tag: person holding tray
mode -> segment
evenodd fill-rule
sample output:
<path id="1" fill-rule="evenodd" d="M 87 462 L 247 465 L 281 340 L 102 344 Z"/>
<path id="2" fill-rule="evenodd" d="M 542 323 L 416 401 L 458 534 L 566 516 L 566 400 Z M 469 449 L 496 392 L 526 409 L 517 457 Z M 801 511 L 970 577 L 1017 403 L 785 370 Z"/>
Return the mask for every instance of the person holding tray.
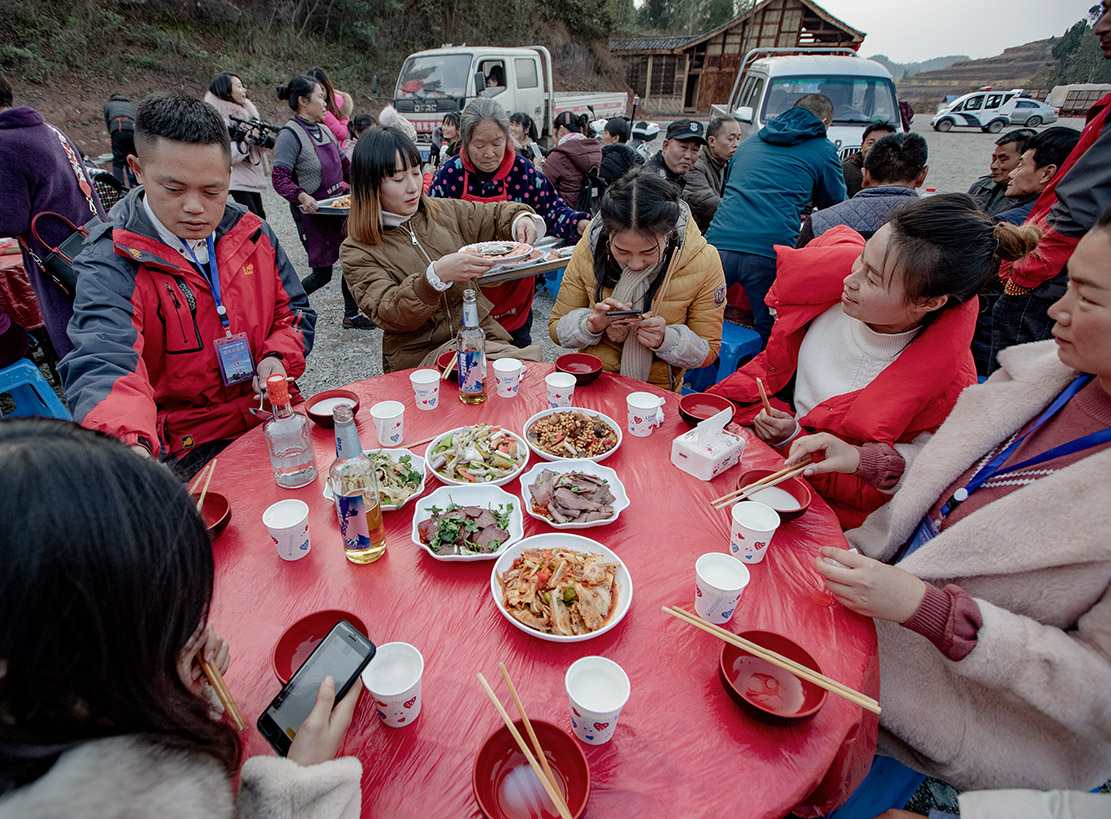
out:
<path id="1" fill-rule="evenodd" d="M 503 202 L 519 202 L 530 206 L 544 220 L 538 238 L 548 232 L 560 238 L 576 242 L 586 229 L 590 215 L 573 209 L 564 202 L 549 179 L 537 170 L 529 160 L 514 151 L 510 120 L 503 108 L 495 100 L 479 97 L 468 104 L 462 113 L 459 130 L 461 149 L 458 155 L 446 161 L 434 177 L 429 193 L 431 197 L 486 203 Z M 492 303 L 494 317 L 510 334 L 515 345 L 522 347 L 531 344 L 532 302 L 537 286 L 532 276 L 484 288 L 483 293 Z"/>
<path id="2" fill-rule="evenodd" d="M 708 365 L 720 349 L 726 290 L 720 259 L 715 249 L 703 238 L 676 186 L 648 170 L 634 169 L 611 185 L 603 197 L 598 217 L 592 222 L 586 242 L 580 242 L 569 261 L 548 326 L 551 338 L 562 346 L 578 348 L 601 358 L 604 369 L 673 390 L 682 384 L 683 371 Z"/>
<path id="3" fill-rule="evenodd" d="M 94 816 L 211 817 L 218 819 L 350 819 L 360 813 L 362 764 L 353 757 L 336 758 L 363 688 L 359 681 L 332 710 L 336 685 L 326 678 L 285 759 L 266 754 L 241 762 L 241 738 L 230 723 L 219 718 L 222 708 L 201 667 L 200 654 L 221 673 L 229 667 L 229 648 L 208 622 L 215 573 L 211 541 L 191 496 L 168 470 L 131 452 L 122 443 L 64 421 L 19 418 L 0 423 L 0 492 L 8 512 L 0 521 L 6 558 L 0 571 L 0 713 L 0 817 Z M 61 547 L 57 532 L 73 527 L 81 532 Z"/>
<path id="4" fill-rule="evenodd" d="M 347 237 L 339 251 L 343 274 L 362 310 L 383 329 L 383 371 L 388 372 L 433 364 L 440 353 L 455 349 L 456 333 L 461 323 L 464 290 L 477 289 L 475 281 L 497 263 L 497 259 L 459 250 L 475 242 L 510 239 L 532 244 L 543 228 L 543 220 L 526 205 L 507 201 L 486 203 L 451 199 L 433 200 L 423 193 L 421 159 L 417 146 L 402 131 L 389 127 L 371 129 L 360 138 L 352 159 L 352 204 Z M 486 336 L 486 349 L 488 358 L 511 357 L 534 361 L 543 360 L 538 346 L 514 347 L 510 333 L 491 316 L 492 304 L 481 291 L 477 295 L 480 325 Z"/>
<path id="5" fill-rule="evenodd" d="M 294 115 L 280 131 L 275 141 L 272 183 L 276 192 L 288 201 L 312 270 L 301 282 L 306 294 L 310 295 L 330 282 L 341 244 L 345 236 L 345 219 L 343 215 L 318 213 L 320 201 L 342 194 L 350 175 L 350 165 L 331 130 L 323 125 L 327 109 L 325 87 L 312 77 L 298 76 L 276 90 L 279 98 L 287 101 Z M 340 281 L 344 307 L 343 327 L 349 329 L 373 329 L 373 322 L 361 315 L 345 281 Z"/>
<path id="6" fill-rule="evenodd" d="M 876 620 L 882 688 L 879 751 L 962 789 L 1011 787 L 1088 790 L 1105 782 L 1111 769 L 1111 554 L 1105 520 L 1111 504 L 1111 258 L 1111 210 L 1079 242 L 1069 262 L 1067 291 L 1050 309 L 1054 340 L 1016 346 L 1000 352 L 1000 369 L 983 384 L 965 389 L 948 417 L 909 468 L 894 499 L 845 536 L 862 554 L 826 547 L 814 564 L 832 594 L 849 609 Z M 865 456 L 860 448 L 826 433 L 797 439 L 787 463 L 825 456 L 803 474 L 854 474 Z"/>

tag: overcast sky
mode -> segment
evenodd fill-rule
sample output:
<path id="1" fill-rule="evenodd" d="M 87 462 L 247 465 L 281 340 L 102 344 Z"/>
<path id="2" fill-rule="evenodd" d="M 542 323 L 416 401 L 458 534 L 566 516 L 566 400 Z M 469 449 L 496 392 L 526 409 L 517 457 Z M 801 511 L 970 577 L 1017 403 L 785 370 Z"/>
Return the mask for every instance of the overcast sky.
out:
<path id="1" fill-rule="evenodd" d="M 849 25 L 868 34 L 861 50 L 863 57 L 882 53 L 897 62 L 911 62 L 952 54 L 965 54 L 975 58 L 995 56 L 1008 47 L 1063 34 L 1071 25 L 1084 17 L 1095 0 L 818 0 L 819 5 Z"/>

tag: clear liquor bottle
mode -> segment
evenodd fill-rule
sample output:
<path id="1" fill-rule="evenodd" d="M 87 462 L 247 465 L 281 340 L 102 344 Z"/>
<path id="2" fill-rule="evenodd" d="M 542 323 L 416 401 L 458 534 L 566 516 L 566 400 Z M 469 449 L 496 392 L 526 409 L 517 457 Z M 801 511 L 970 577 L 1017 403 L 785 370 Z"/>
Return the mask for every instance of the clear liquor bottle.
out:
<path id="1" fill-rule="evenodd" d="M 468 289 L 464 291 L 463 312 L 463 324 L 457 336 L 457 355 L 460 401 L 469 404 L 478 404 L 486 401 L 486 354 L 485 335 L 479 326 L 478 310 L 475 290 Z"/>
<path id="2" fill-rule="evenodd" d="M 373 461 L 363 452 L 350 405 L 340 405 L 333 410 L 336 451 L 336 458 L 329 470 L 329 480 L 335 499 L 345 554 L 349 561 L 359 564 L 371 563 L 382 557 L 386 550 L 386 536 Z"/>
<path id="3" fill-rule="evenodd" d="M 303 414 L 292 412 L 287 381 L 285 375 L 271 375 L 266 380 L 267 393 L 273 408 L 273 416 L 265 423 L 264 434 L 272 467 L 277 485 L 286 488 L 296 488 L 305 486 L 317 477 L 317 466 L 311 441 L 308 420 Z"/>

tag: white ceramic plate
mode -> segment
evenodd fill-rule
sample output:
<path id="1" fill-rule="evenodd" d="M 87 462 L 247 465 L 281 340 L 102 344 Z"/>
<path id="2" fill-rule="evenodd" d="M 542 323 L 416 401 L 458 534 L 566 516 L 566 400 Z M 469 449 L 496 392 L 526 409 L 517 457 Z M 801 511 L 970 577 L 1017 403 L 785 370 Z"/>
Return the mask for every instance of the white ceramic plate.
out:
<path id="1" fill-rule="evenodd" d="M 619 624 L 629 610 L 633 594 L 633 587 L 631 577 L 626 566 L 616 554 L 598 542 L 579 535 L 560 533 L 549 533 L 526 538 L 503 550 L 494 565 L 491 575 L 491 592 L 498 610 L 513 625 L 524 632 L 540 639 L 553 642 L 580 642 L 602 635 Z M 617 599 L 615 609 L 607 623 L 601 628 L 588 634 L 567 636 L 547 634 L 533 629 L 511 616 L 502 605 L 502 590 L 499 577 L 507 571 L 522 552 L 531 549 L 544 549 L 561 548 L 587 553 L 601 554 L 607 562 L 617 563 L 616 575 Z"/>
<path id="2" fill-rule="evenodd" d="M 469 562 L 495 560 L 502 551 L 524 538 L 523 519 L 520 499 L 491 484 L 452 486 L 441 487 L 428 495 L 419 499 L 414 510 L 411 539 L 434 559 L 443 561 Z M 499 506 L 505 504 L 512 506 L 507 530 L 510 535 L 509 540 L 499 546 L 498 551 L 488 554 L 466 555 L 441 555 L 420 541 L 418 524 L 432 517 L 431 508 L 435 506 L 445 510 L 452 502 L 460 506 L 478 506 L 496 512 Z"/>
<path id="3" fill-rule="evenodd" d="M 517 441 L 520 464 L 517 469 L 508 475 L 493 481 L 485 481 L 480 483 L 496 486 L 502 486 L 517 478 L 524 470 L 528 462 L 528 447 L 525 441 L 518 435 L 505 427 L 500 427 L 503 431 Z M 450 477 L 436 470 L 429 464 L 429 468 L 433 475 L 442 482 L 449 485 L 468 486 L 476 485 L 471 482 Z M 444 433 L 432 441 L 426 450 L 426 460 L 431 460 L 432 453 L 442 440 L 451 434 L 457 433 L 470 427 L 461 427 Z"/>
<path id="4" fill-rule="evenodd" d="M 537 464 L 521 477 L 521 498 L 524 510 L 531 516 L 554 528 L 562 530 L 582 529 L 608 525 L 616 521 L 622 511 L 630 505 L 626 491 L 614 470 L 589 460 L 580 459 Z M 613 514 L 609 518 L 585 522 L 559 523 L 532 510 L 531 487 L 539 477 L 540 473 L 546 469 L 561 474 L 578 472 L 597 476 L 606 480 L 615 499 L 613 503 Z"/>
<path id="5" fill-rule="evenodd" d="M 533 252 L 533 247 L 527 244 L 510 240 L 498 240 L 469 244 L 460 249 L 461 251 L 483 256 L 493 260 L 499 265 L 516 263 L 527 259 Z M 496 255 L 490 251 L 498 251 Z"/>
<path id="6" fill-rule="evenodd" d="M 622 429 L 620 425 L 608 416 L 596 411 L 578 407 L 566 407 L 545 410 L 535 414 L 526 421 L 523 428 L 524 438 L 530 449 L 543 459 L 549 461 L 585 460 L 599 462 L 607 458 L 620 448 L 622 440 Z M 605 423 L 616 433 L 617 443 L 614 447 L 600 455 L 589 458 L 573 458 L 569 455 L 561 456 L 546 452 L 533 444 L 528 438 L 528 431 L 534 422 L 551 415 L 570 411 L 577 411 L 596 418 Z"/>
<path id="7" fill-rule="evenodd" d="M 424 492 L 428 474 L 428 469 L 424 458 L 404 448 L 395 449 L 367 449 L 363 451 L 369 456 L 376 452 L 382 452 L 396 462 L 404 455 L 411 455 L 413 468 L 421 473 L 421 481 L 413 494 L 402 503 L 398 505 L 382 504 L 382 511 L 394 511 L 401 508 L 411 501 L 418 497 Z M 325 480 L 322 494 L 328 500 L 334 502 L 334 495 L 329 481 Z"/>

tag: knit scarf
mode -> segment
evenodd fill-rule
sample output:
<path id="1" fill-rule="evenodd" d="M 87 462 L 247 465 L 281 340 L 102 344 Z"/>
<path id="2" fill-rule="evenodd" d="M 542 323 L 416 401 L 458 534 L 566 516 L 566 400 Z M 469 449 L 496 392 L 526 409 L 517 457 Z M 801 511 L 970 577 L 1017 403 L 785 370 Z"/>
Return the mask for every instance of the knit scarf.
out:
<path id="1" fill-rule="evenodd" d="M 635 272 L 622 267 L 622 271 L 611 297 L 620 302 L 631 304 L 634 308 L 642 304 L 653 280 L 663 263 L 663 259 L 643 271 Z M 638 341 L 635 329 L 630 328 L 622 348 L 621 355 L 620 374 L 642 381 L 647 381 L 654 358 L 653 352 Z"/>

